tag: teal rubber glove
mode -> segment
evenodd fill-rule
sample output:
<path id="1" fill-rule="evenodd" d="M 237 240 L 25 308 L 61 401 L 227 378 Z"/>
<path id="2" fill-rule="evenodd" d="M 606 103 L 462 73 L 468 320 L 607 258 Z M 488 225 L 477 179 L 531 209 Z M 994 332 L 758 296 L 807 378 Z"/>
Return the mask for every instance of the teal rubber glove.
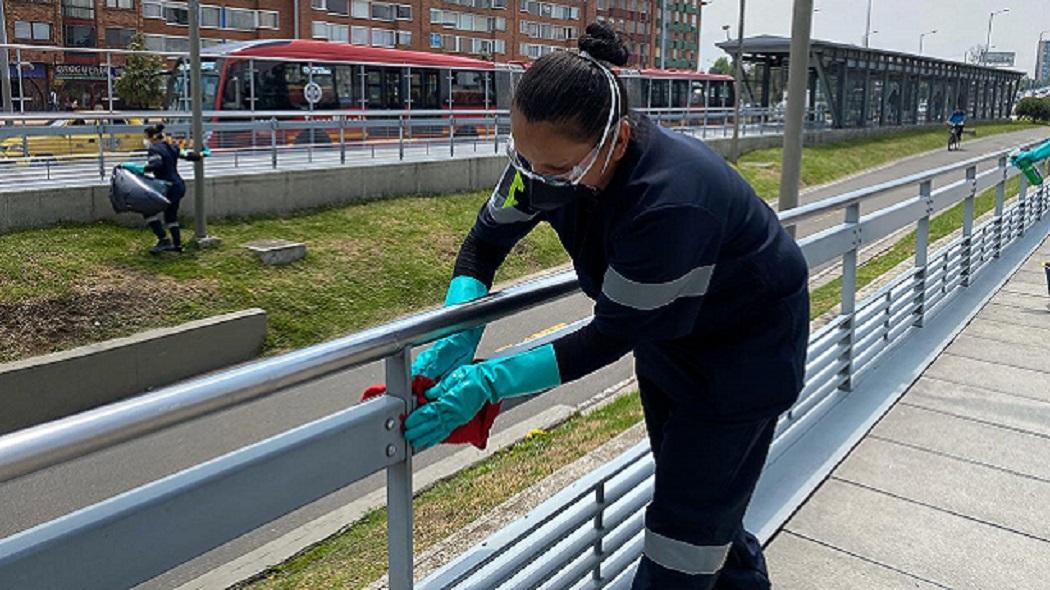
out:
<path id="1" fill-rule="evenodd" d="M 413 411 L 405 421 L 406 437 L 417 452 L 444 441 L 457 427 L 468 422 L 479 412 L 486 402 L 496 403 L 506 398 L 538 392 L 561 385 L 561 378 L 553 345 L 548 344 L 517 355 L 459 367 L 424 394 L 430 402 Z"/>
<path id="2" fill-rule="evenodd" d="M 456 368 L 472 362 L 483 332 L 483 326 L 451 335 L 436 342 L 428 349 L 419 354 L 413 363 L 411 369 L 412 375 L 422 375 L 434 380 L 439 381 Z M 467 276 L 457 276 L 452 279 L 447 292 L 444 305 L 449 306 L 468 302 L 485 296 L 488 292 L 488 288 L 478 280 Z"/>
<path id="3" fill-rule="evenodd" d="M 118 165 L 118 167 L 125 169 L 140 175 L 145 175 L 145 169 L 144 165 L 138 163 L 132 162 L 125 162 Z"/>

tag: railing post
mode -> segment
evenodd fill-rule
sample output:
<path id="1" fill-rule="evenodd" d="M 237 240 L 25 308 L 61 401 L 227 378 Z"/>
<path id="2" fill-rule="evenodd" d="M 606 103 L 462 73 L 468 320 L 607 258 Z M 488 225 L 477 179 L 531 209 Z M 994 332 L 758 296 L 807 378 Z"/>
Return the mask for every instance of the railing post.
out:
<path id="1" fill-rule="evenodd" d="M 601 565 L 604 555 L 604 549 L 603 542 L 606 532 L 606 528 L 604 524 L 604 510 L 606 506 L 605 491 L 605 482 L 601 481 L 597 486 L 595 490 L 598 509 L 593 521 L 593 525 L 597 533 L 597 536 L 593 546 L 593 551 L 597 559 L 597 563 L 592 571 L 592 579 L 595 584 L 600 586 L 602 581 L 601 569 Z"/>
<path id="2" fill-rule="evenodd" d="M 962 237 L 963 245 L 961 265 L 962 283 L 964 287 L 970 285 L 972 272 L 973 229 L 975 213 L 975 201 L 977 189 L 977 165 L 966 168 L 966 178 L 970 185 L 969 193 L 964 202 L 964 210 L 962 224 Z"/>
<path id="3" fill-rule="evenodd" d="M 915 313 L 914 327 L 924 327 L 925 313 L 928 266 L 930 219 L 933 212 L 932 187 L 932 181 L 928 180 L 920 183 L 920 195 L 925 205 L 925 214 L 918 222 L 916 233 L 915 257 L 916 279 L 915 296 L 918 304 Z"/>
<path id="4" fill-rule="evenodd" d="M 1026 177 L 1022 174 L 1020 177 L 1020 188 L 1017 207 L 1019 220 L 1019 236 L 1023 236 L 1026 228 L 1027 209 L 1027 200 L 1028 182 Z"/>
<path id="5" fill-rule="evenodd" d="M 404 140 L 405 130 L 404 123 L 405 123 L 403 115 L 399 115 L 399 161 L 404 161 L 405 151 Z"/>
<path id="6" fill-rule="evenodd" d="M 454 117 L 451 113 L 449 117 L 450 145 L 449 143 L 450 151 L 450 157 L 454 157 L 455 151 L 455 138 Z"/>
<path id="7" fill-rule="evenodd" d="M 494 124 L 493 127 L 493 134 L 494 140 L 493 144 L 494 150 L 494 154 L 499 154 L 499 114 L 494 112 L 493 117 Z"/>
<path id="8" fill-rule="evenodd" d="M 390 590 L 411 590 L 413 586 L 413 540 L 412 489 L 412 454 L 403 438 L 398 446 L 390 445 L 386 450 L 388 456 L 402 456 L 403 460 L 386 468 L 388 534 L 388 570 Z M 385 360 L 385 374 L 388 394 L 403 400 L 406 406 L 406 414 L 411 412 L 414 406 L 410 383 L 410 350 L 406 349 Z M 388 423 L 387 428 L 397 428 L 401 425 Z"/>
<path id="9" fill-rule="evenodd" d="M 1003 214 L 1005 202 L 1005 195 L 1006 181 L 1008 170 L 1008 161 L 1006 156 L 1000 156 L 998 163 L 998 167 L 1001 174 L 1000 179 L 996 185 L 995 203 L 993 224 L 995 235 L 994 250 L 993 254 L 994 258 L 999 258 L 1001 253 L 1003 232 Z"/>
<path id="10" fill-rule="evenodd" d="M 104 181 L 106 176 L 104 150 L 104 143 L 102 122 L 99 120 L 95 121 L 97 135 L 99 166 L 99 171 L 100 179 Z"/>
<path id="11" fill-rule="evenodd" d="M 842 263 L 841 314 L 847 317 L 843 327 L 847 332 L 845 350 L 841 358 L 847 362 L 842 372 L 845 378 L 839 389 L 846 391 L 852 391 L 853 358 L 856 324 L 855 320 L 856 302 L 856 285 L 858 254 L 861 242 L 861 229 L 859 225 L 860 215 L 860 203 L 854 203 L 847 206 L 845 213 L 845 223 L 853 227 L 853 237 L 852 248 L 843 254 Z"/>
<path id="12" fill-rule="evenodd" d="M 277 129 L 278 123 L 276 117 L 271 117 L 270 121 L 271 131 L 271 152 L 272 168 L 276 169 L 278 165 L 277 140 Z"/>
<path id="13" fill-rule="evenodd" d="M 340 154 L 340 164 L 346 164 L 346 145 L 345 136 L 346 116 L 339 116 L 339 132 Z"/>

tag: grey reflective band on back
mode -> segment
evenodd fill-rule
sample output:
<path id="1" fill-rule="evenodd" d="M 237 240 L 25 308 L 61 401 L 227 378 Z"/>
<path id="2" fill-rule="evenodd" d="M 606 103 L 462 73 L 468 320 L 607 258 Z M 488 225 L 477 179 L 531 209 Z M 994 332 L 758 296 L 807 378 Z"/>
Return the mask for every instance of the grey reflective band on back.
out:
<path id="1" fill-rule="evenodd" d="M 652 561 L 663 567 L 690 575 L 710 575 L 718 573 L 725 561 L 731 544 L 712 546 L 695 545 L 667 537 L 646 528 L 644 539 L 644 554 Z"/>
<path id="2" fill-rule="evenodd" d="M 506 198 L 497 192 L 492 195 L 486 206 L 489 214 L 495 222 L 502 224 L 524 222 L 532 220 L 538 213 L 529 214 L 513 206 L 505 207 Z"/>
<path id="3" fill-rule="evenodd" d="M 706 293 L 715 265 L 707 265 L 695 268 L 677 279 L 663 283 L 642 283 L 626 278 L 610 266 L 604 276 L 602 292 L 609 299 L 618 304 L 640 310 L 653 310 L 671 303 L 680 297 L 698 297 Z"/>

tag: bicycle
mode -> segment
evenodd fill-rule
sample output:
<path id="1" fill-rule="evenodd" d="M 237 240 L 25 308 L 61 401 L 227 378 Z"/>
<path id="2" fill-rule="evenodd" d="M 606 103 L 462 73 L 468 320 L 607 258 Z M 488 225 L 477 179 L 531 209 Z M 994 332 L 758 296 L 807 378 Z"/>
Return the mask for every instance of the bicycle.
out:
<path id="1" fill-rule="evenodd" d="M 949 125 L 948 151 L 956 151 L 960 148 L 962 132 L 962 127 L 958 125 Z"/>

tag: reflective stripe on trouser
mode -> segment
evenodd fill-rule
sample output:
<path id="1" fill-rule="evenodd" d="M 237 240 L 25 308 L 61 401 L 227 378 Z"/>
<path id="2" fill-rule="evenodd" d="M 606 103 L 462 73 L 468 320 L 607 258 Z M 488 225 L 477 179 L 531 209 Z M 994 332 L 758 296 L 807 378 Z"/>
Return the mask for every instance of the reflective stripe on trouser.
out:
<path id="1" fill-rule="evenodd" d="M 743 530 L 742 520 L 766 458 L 776 422 L 775 416 L 751 421 L 722 421 L 700 414 L 703 400 L 684 391 L 669 395 L 644 376 L 644 366 L 638 366 L 639 386 L 656 467 L 654 498 L 647 510 L 645 554 L 634 579 L 633 590 L 679 589 L 685 590 L 769 590 L 769 583 L 759 542 Z"/>

